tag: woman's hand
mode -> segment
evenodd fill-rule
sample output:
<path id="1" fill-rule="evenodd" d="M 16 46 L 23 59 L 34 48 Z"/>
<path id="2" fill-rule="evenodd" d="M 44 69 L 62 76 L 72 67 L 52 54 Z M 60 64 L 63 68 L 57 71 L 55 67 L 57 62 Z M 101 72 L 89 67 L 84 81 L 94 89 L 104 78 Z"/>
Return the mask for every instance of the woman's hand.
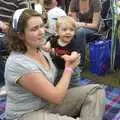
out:
<path id="1" fill-rule="evenodd" d="M 81 58 L 80 54 L 77 54 L 75 59 L 74 60 L 68 59 L 70 58 L 69 55 L 65 55 L 61 56 L 65 61 L 65 67 L 72 67 L 70 68 L 75 69 L 80 63 L 80 56 Z"/>
<path id="2" fill-rule="evenodd" d="M 87 23 L 83 22 L 76 22 L 76 27 L 87 27 Z"/>

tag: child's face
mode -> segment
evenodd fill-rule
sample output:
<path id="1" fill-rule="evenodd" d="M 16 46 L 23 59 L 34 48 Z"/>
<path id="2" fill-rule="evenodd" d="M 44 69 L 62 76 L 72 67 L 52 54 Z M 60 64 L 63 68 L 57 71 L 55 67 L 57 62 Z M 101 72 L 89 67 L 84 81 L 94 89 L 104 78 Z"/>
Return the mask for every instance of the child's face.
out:
<path id="1" fill-rule="evenodd" d="M 75 28 L 69 23 L 64 23 L 60 24 L 60 25 L 57 31 L 57 32 L 60 38 L 60 40 L 61 40 L 66 43 L 70 43 L 73 38 L 73 37 L 75 33 Z"/>

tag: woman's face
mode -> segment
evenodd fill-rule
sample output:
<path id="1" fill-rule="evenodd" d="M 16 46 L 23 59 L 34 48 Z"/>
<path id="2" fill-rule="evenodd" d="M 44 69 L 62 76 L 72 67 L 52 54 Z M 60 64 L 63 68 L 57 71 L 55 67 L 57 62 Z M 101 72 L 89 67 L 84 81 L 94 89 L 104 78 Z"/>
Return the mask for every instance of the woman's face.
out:
<path id="1" fill-rule="evenodd" d="M 35 17 L 32 17 L 28 20 L 27 27 L 25 30 L 24 38 L 25 40 L 25 44 L 28 50 L 29 49 L 36 49 L 40 48 L 40 47 L 44 41 L 44 35 L 45 31 L 44 30 L 43 23 L 42 19 L 38 16 L 33 16 Z"/>

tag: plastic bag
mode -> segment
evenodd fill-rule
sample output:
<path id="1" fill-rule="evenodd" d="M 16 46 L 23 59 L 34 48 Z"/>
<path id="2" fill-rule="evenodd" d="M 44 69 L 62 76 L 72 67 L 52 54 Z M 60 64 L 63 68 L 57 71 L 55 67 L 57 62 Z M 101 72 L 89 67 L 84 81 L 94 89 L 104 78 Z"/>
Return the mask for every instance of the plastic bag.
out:
<path id="1" fill-rule="evenodd" d="M 100 40 L 102 41 L 98 41 L 91 43 L 90 42 L 89 49 L 89 54 L 90 66 L 90 70 L 91 72 L 96 74 L 99 75 L 105 75 L 109 70 L 110 66 L 110 62 L 111 48 L 111 40 Z"/>

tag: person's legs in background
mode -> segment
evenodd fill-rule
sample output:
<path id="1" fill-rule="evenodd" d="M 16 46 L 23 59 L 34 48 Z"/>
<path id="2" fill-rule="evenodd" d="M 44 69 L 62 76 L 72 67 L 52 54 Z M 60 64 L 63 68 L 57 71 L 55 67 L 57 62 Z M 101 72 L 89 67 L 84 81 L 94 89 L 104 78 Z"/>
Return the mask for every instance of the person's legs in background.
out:
<path id="1" fill-rule="evenodd" d="M 6 58 L 7 58 L 4 54 L 5 50 L 6 50 L 4 42 L 4 37 L 5 35 L 1 33 L 0 34 L 0 96 L 3 95 L 7 94 L 6 93 L 4 85 L 5 84 L 4 77 L 4 73 Z"/>
<path id="2" fill-rule="evenodd" d="M 80 64 L 81 69 L 84 68 L 85 64 L 86 51 L 86 47 L 87 43 L 94 40 L 98 37 L 96 33 L 95 35 L 96 31 L 90 30 L 92 29 L 84 28 L 81 27 L 76 30 L 75 38 L 74 42 L 75 41 L 77 45 L 77 47 L 80 51 L 81 55 L 81 59 Z"/>
<path id="3" fill-rule="evenodd" d="M 80 28 L 76 30 L 76 33 L 74 39 L 75 37 L 74 41 L 76 45 L 80 52 L 81 57 L 80 66 L 84 66 L 85 62 L 85 52 L 86 44 L 86 40 L 84 28 Z"/>
<path id="4" fill-rule="evenodd" d="M 0 56 L 0 86 L 4 85 L 4 72 L 5 64 L 5 60 L 3 56 Z"/>

